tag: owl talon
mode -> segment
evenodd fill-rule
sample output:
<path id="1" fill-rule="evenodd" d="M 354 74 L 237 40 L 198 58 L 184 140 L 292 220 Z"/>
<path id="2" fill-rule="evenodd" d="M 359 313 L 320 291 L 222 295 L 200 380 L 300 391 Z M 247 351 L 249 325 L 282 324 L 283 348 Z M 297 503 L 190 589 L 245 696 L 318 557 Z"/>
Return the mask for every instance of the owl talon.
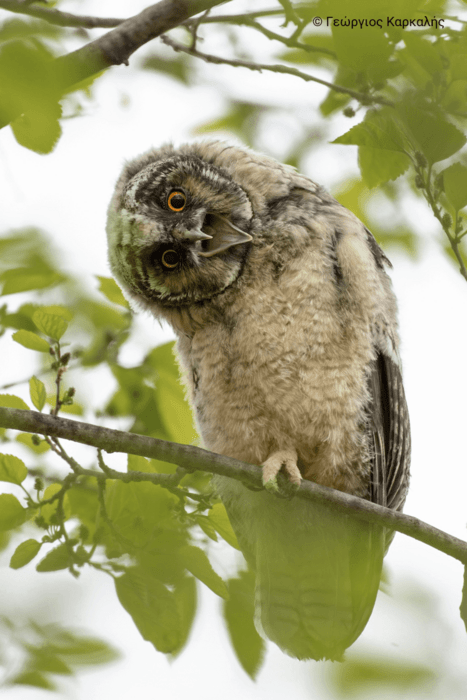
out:
<path id="1" fill-rule="evenodd" d="M 265 481 L 263 475 L 263 484 L 265 489 L 271 493 L 275 493 L 276 494 L 278 493 L 280 489 L 277 481 L 277 477 L 273 477 Z"/>
<path id="2" fill-rule="evenodd" d="M 300 485 L 302 477 L 297 465 L 297 454 L 295 450 L 281 450 L 270 455 L 263 465 L 263 482 L 264 488 L 273 493 L 289 493 L 298 489 Z M 286 483 L 278 484 L 278 475 L 282 468 L 286 475 L 282 480 Z"/>

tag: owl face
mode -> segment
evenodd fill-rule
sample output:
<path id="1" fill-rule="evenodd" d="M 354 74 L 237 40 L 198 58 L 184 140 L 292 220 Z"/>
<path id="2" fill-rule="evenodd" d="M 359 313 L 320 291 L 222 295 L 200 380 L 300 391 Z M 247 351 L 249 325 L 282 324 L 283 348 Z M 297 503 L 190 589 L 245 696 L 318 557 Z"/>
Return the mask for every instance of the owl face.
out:
<path id="1" fill-rule="evenodd" d="M 248 233 L 253 215 L 251 205 L 246 193 L 225 171 L 192 155 L 168 155 L 155 153 L 156 160 L 141 164 L 140 170 L 124 172 L 110 206 L 108 228 L 110 260 L 114 274 L 134 301 L 156 313 L 167 307 L 182 307 L 205 301 L 222 292 L 234 283 L 241 274 L 252 236 Z"/>

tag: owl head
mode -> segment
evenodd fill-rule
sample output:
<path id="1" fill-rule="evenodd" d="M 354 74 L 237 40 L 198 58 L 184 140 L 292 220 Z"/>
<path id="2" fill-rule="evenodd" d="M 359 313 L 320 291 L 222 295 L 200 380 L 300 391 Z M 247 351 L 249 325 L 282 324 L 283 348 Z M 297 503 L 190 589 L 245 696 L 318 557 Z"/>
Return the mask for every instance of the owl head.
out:
<path id="1" fill-rule="evenodd" d="M 251 203 L 245 191 L 229 174 L 225 169 L 193 153 L 166 147 L 148 152 L 126 166 L 119 180 L 109 208 L 107 229 L 111 270 L 133 304 L 147 309 L 157 316 L 164 315 L 164 310 L 200 304 L 218 295 L 234 284 L 241 273 L 252 237 L 249 232 L 253 215 Z"/>

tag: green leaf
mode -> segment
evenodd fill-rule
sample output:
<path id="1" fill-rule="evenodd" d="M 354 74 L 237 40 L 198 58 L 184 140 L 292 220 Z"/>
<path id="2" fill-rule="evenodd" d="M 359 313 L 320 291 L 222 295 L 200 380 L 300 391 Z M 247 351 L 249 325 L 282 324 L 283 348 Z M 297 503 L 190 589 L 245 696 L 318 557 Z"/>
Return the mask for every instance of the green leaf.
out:
<path id="1" fill-rule="evenodd" d="M 89 533 L 85 540 L 87 544 L 93 544 L 92 540 L 96 527 L 99 523 L 99 506 L 96 480 L 92 478 L 86 478 L 86 480 L 81 482 L 76 488 L 71 488 L 67 493 L 69 501 L 71 516 L 78 518 L 80 522 L 87 527 Z"/>
<path id="2" fill-rule="evenodd" d="M 429 41 L 427 37 L 425 38 L 414 32 L 404 31 L 404 42 L 409 52 L 419 63 L 426 71 L 430 77 L 435 73 L 439 73 L 443 71 L 443 62 L 441 54 L 437 45 Z"/>
<path id="3" fill-rule="evenodd" d="M 369 697 L 384 693 L 389 689 L 391 697 L 410 697 L 412 688 L 416 693 L 419 689 L 431 687 L 436 680 L 437 675 L 434 669 L 419 663 L 413 663 L 404 658 L 392 659 L 366 656 L 350 660 L 335 666 L 332 680 L 336 690 L 343 697 L 361 697 L 365 695 Z"/>
<path id="4" fill-rule="evenodd" d="M 66 544 L 60 544 L 59 546 L 54 548 L 37 564 L 36 569 L 39 572 L 48 572 L 62 570 L 68 568 L 70 561 L 70 556 Z"/>
<path id="5" fill-rule="evenodd" d="M 65 332 L 68 326 L 67 321 L 62 316 L 54 314 L 50 314 L 39 309 L 33 313 L 32 320 L 40 331 L 46 335 L 57 341 L 59 341 Z"/>
<path id="6" fill-rule="evenodd" d="M 308 34 L 302 34 L 300 38 L 300 43 L 319 50 L 315 51 L 307 51 L 303 49 L 288 49 L 279 55 L 280 60 L 298 64 L 320 64 L 334 60 L 332 54 L 321 53 L 319 49 L 334 51 L 335 47 L 332 35 L 321 33 L 312 33 Z"/>
<path id="7" fill-rule="evenodd" d="M 28 474 L 28 471 L 23 461 L 16 456 L 4 454 L 0 454 L 0 481 L 13 483 L 18 485 L 22 483 Z"/>
<path id="8" fill-rule="evenodd" d="M 8 41 L 0 45 L 0 121 L 9 123 L 16 114 L 43 112 L 54 96 L 59 94 L 58 78 L 57 71 L 50 71 L 50 64 L 54 56 L 36 37 L 36 41 L 19 40 Z"/>
<path id="9" fill-rule="evenodd" d="M 461 163 L 457 162 L 442 171 L 444 186 L 444 190 L 448 199 L 456 211 L 458 211 L 467 205 L 467 167 Z"/>
<path id="10" fill-rule="evenodd" d="M 68 414 L 81 416 L 84 415 L 84 410 L 83 405 L 79 403 L 73 398 L 73 403 L 68 405 L 64 404 L 60 409 L 61 413 L 66 413 Z"/>
<path id="11" fill-rule="evenodd" d="M 62 305 L 49 305 L 45 306 L 41 306 L 40 309 L 48 314 L 60 316 L 69 322 L 73 319 L 73 312 L 69 308 Z"/>
<path id="12" fill-rule="evenodd" d="M 179 650 L 183 636 L 181 629 L 179 613 L 175 596 L 157 579 L 149 574 L 146 570 L 135 567 L 130 569 L 122 576 L 115 581 L 116 591 L 121 604 L 131 616 L 136 626 L 144 639 L 152 643 L 157 650 L 166 653 L 173 653 Z"/>
<path id="13" fill-rule="evenodd" d="M 28 650 L 30 655 L 29 664 L 33 666 L 38 671 L 42 673 L 49 673 L 64 675 L 72 675 L 73 673 L 69 665 L 64 662 L 60 657 L 48 649 L 47 645 L 40 648 L 30 646 Z"/>
<path id="14" fill-rule="evenodd" d="M 145 363 L 155 370 L 157 374 L 155 382 L 155 397 L 169 440 L 184 444 L 191 444 L 198 439 L 190 406 L 185 397 L 185 393 L 180 381 L 180 372 L 173 351 L 175 343 L 171 342 L 159 346 L 153 349 L 145 359 Z"/>
<path id="15" fill-rule="evenodd" d="M 467 137 L 453 124 L 446 120 L 443 116 L 430 114 L 427 110 L 420 109 L 406 101 L 400 108 L 401 115 L 414 136 L 415 143 L 419 145 L 422 152 L 431 164 L 446 159 L 458 151 L 467 142 Z"/>
<path id="16" fill-rule="evenodd" d="M 218 541 L 217 534 L 212 524 L 207 516 L 201 515 L 199 514 L 195 516 L 196 522 L 207 536 L 214 541 Z"/>
<path id="17" fill-rule="evenodd" d="M 191 629 L 196 611 L 197 602 L 196 583 L 195 578 L 186 576 L 176 583 L 174 590 L 175 600 L 179 616 L 180 624 L 179 632 L 180 636 L 178 648 L 171 653 L 175 656 L 180 652 L 186 643 Z"/>
<path id="18" fill-rule="evenodd" d="M 63 275 L 49 270 L 38 272 L 36 268 L 18 268 L 6 270 L 0 275 L 0 280 L 4 281 L 4 283 L 1 295 L 7 295 L 37 289 L 41 289 L 55 285 L 61 282 L 65 279 Z"/>
<path id="19" fill-rule="evenodd" d="M 109 662 L 119 658 L 120 654 L 107 643 L 97 638 L 78 635 L 72 633 L 67 630 L 66 631 L 47 628 L 48 630 L 48 643 L 46 649 L 65 657 L 68 665 L 97 665 Z"/>
<path id="20" fill-rule="evenodd" d="M 145 482 L 134 482 L 126 484 L 120 481 L 116 481 L 106 488 L 105 497 L 107 512 L 110 519 L 119 533 L 137 547 L 143 547 L 152 541 L 156 533 L 160 532 L 162 528 L 172 525 L 172 510 L 178 499 L 164 488 Z"/>
<path id="21" fill-rule="evenodd" d="M 143 62 L 142 67 L 147 70 L 153 70 L 167 75 L 176 79 L 185 84 L 189 84 L 190 66 L 183 56 L 170 59 L 155 55 L 147 56 Z"/>
<path id="22" fill-rule="evenodd" d="M 113 278 L 106 277 L 100 276 L 96 276 L 99 281 L 99 291 L 109 300 L 113 303 L 117 304 L 126 308 L 127 309 L 129 308 L 129 304 L 123 295 L 121 290 Z"/>
<path id="23" fill-rule="evenodd" d="M 253 573 L 249 570 L 240 573 L 238 578 L 229 579 L 228 583 L 229 599 L 223 603 L 223 611 L 233 648 L 241 665 L 249 676 L 254 679 L 264 661 L 265 643 L 256 630 L 254 623 L 254 594 L 255 582 Z"/>
<path id="24" fill-rule="evenodd" d="M 10 530 L 18 527 L 24 523 L 27 517 L 27 509 L 23 508 L 17 498 L 10 494 L 0 494 L 0 531 Z"/>
<path id="25" fill-rule="evenodd" d="M 85 307 L 86 314 L 92 324 L 93 323 L 98 329 L 112 329 L 112 331 L 120 331 L 128 328 L 130 322 L 128 314 L 121 309 L 115 309 L 106 304 L 100 304 L 87 299 Z"/>
<path id="26" fill-rule="evenodd" d="M 449 69 L 451 74 L 451 81 L 462 80 L 467 80 L 467 53 L 463 53 L 456 55 L 452 56 Z"/>
<path id="27" fill-rule="evenodd" d="M 18 569 L 28 564 L 38 553 L 42 545 L 43 544 L 33 539 L 28 539 L 20 544 L 16 549 L 11 558 L 9 566 L 13 569 Z"/>
<path id="28" fill-rule="evenodd" d="M 47 690 L 56 690 L 56 685 L 44 675 L 39 672 L 40 671 L 29 671 L 21 672 L 8 682 L 15 685 L 26 685 L 44 689 Z"/>
<path id="29" fill-rule="evenodd" d="M 410 165 L 410 160 L 407 155 L 393 151 L 361 146 L 359 148 L 359 165 L 363 180 L 368 187 L 372 188 L 395 179 L 404 173 Z"/>
<path id="30" fill-rule="evenodd" d="M 44 339 L 39 336 L 35 333 L 25 330 L 20 330 L 15 332 L 12 337 L 14 341 L 29 349 L 41 352 L 49 353 L 49 343 Z"/>
<path id="31" fill-rule="evenodd" d="M 29 448 L 33 452 L 36 454 L 43 454 L 51 449 L 48 443 L 42 438 L 39 445 L 35 445 L 32 439 L 32 435 L 28 433 L 21 433 L 16 436 L 15 440 Z"/>
<path id="32" fill-rule="evenodd" d="M 20 398 L 16 396 L 8 394 L 0 394 L 0 407 L 19 409 L 26 410 L 30 410 L 29 406 Z"/>
<path id="33" fill-rule="evenodd" d="M 30 392 L 30 396 L 34 406 L 36 407 L 38 411 L 42 411 L 46 401 L 46 389 L 44 383 L 36 377 L 34 376 L 30 379 L 29 386 Z"/>
<path id="34" fill-rule="evenodd" d="M 196 128 L 196 133 L 201 134 L 212 132 L 221 131 L 234 133 L 240 136 L 250 146 L 258 129 L 261 115 L 264 111 L 263 107 L 253 103 L 236 101 L 230 103 L 226 114 L 220 118 L 203 124 Z"/>
<path id="35" fill-rule="evenodd" d="M 455 114 L 456 112 L 465 111 L 467 104 L 467 79 L 456 80 L 450 83 L 443 95 L 441 102 L 442 106 L 446 109 L 447 112 Z"/>
<path id="36" fill-rule="evenodd" d="M 129 454 L 127 460 L 127 468 L 129 472 L 132 471 L 150 473 L 155 471 L 152 466 L 152 462 L 144 457 L 137 455 L 133 455 Z"/>
<path id="37" fill-rule="evenodd" d="M 210 510 L 208 514 L 208 518 L 214 528 L 226 542 L 238 550 L 240 549 L 237 539 L 228 517 L 225 507 L 222 503 L 216 503 Z"/>
<path id="38" fill-rule="evenodd" d="M 460 610 L 460 615 L 465 627 L 467 632 L 467 564 L 464 568 L 463 587 L 462 594 L 462 598 L 459 610 Z"/>
<path id="39" fill-rule="evenodd" d="M 180 548 L 179 552 L 182 561 L 186 569 L 213 591 L 217 595 L 225 599 L 229 597 L 226 585 L 222 579 L 213 569 L 205 552 L 199 548 L 191 545 L 187 545 Z"/>
<path id="40" fill-rule="evenodd" d="M 25 330 L 34 331 L 35 327 L 31 320 L 24 314 L 19 311 L 15 313 L 5 313 L 2 317 L 1 322 L 3 326 L 17 330 Z"/>
<path id="41" fill-rule="evenodd" d="M 44 103 L 39 110 L 26 112 L 12 122 L 11 127 L 16 140 L 22 146 L 41 154 L 47 154 L 52 152 L 62 133 L 62 131 L 59 119 L 62 113 L 61 106 L 56 103 Z"/>
<path id="42" fill-rule="evenodd" d="M 340 63 L 358 73 L 366 74 L 371 79 L 380 79 L 380 65 L 386 65 L 391 55 L 393 50 L 388 38 L 378 27 L 364 27 L 357 30 L 347 27 L 333 25 L 332 30 L 336 52 Z"/>
<path id="43" fill-rule="evenodd" d="M 396 121 L 394 114 L 389 112 L 387 108 L 377 110 L 372 110 L 368 111 L 364 121 L 354 126 L 347 132 L 334 140 L 332 143 L 339 144 L 349 144 L 400 152 L 405 152 L 407 143 L 405 137 Z"/>
<path id="44" fill-rule="evenodd" d="M 321 114 L 326 117 L 338 110 L 340 110 L 350 102 L 352 98 L 348 94 L 337 92 L 333 90 L 329 90 L 328 94 L 322 102 L 319 107 Z M 354 71 L 342 64 L 338 64 L 337 70 L 333 82 L 343 87 L 357 89 Z"/>

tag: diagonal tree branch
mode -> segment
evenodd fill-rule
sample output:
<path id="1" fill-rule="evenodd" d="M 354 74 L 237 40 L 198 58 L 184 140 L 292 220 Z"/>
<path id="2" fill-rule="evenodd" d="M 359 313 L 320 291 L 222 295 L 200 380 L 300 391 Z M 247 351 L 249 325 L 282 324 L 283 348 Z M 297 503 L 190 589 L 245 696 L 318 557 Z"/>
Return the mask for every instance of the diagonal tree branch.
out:
<path id="1" fill-rule="evenodd" d="M 152 458 L 175 464 L 190 472 L 200 470 L 240 480 L 248 486 L 256 488 L 263 486 L 261 467 L 247 464 L 235 459 L 213 453 L 197 447 L 173 443 L 166 441 L 30 411 L 0 407 L 0 427 L 62 438 L 101 449 L 107 452 L 120 452 Z M 342 512 L 346 512 L 366 521 L 376 523 L 398 531 L 424 543 L 462 562 L 467 564 L 467 542 L 450 535 L 414 517 L 382 507 L 360 498 L 308 481 L 303 481 L 295 497 L 325 503 Z M 138 472 L 122 473 L 106 468 L 105 473 L 83 470 L 83 475 L 91 475 L 101 480 L 118 478 L 124 481 L 147 481 L 161 485 L 164 481 L 159 474 Z M 164 477 L 167 483 L 174 477 Z"/>
<path id="2" fill-rule="evenodd" d="M 87 16 L 82 16 L 64 12 L 54 9 L 40 6 L 20 3 L 16 0 L 0 0 L 0 8 L 11 12 L 30 16 L 47 21 L 48 23 L 64 27 L 101 28 L 111 28 L 117 26 L 122 23 L 125 19 L 109 18 L 103 18 Z"/>
<path id="3" fill-rule="evenodd" d="M 294 68 L 281 64 L 264 64 L 237 59 L 230 59 L 200 52 L 192 47 L 186 46 L 174 40 L 170 37 L 164 35 L 160 38 L 165 44 L 171 47 L 176 51 L 180 51 L 213 64 L 222 65 L 228 65 L 234 67 L 243 67 L 251 70 L 260 72 L 265 71 L 295 76 L 307 82 L 314 82 L 323 85 L 336 92 L 348 95 L 364 104 L 380 104 L 394 107 L 394 103 L 384 98 L 377 95 L 370 95 L 342 86 L 327 81 Z"/>
<path id="4" fill-rule="evenodd" d="M 140 13 L 126 20 L 110 31 L 79 49 L 55 60 L 51 65 L 51 72 L 57 99 L 74 85 L 114 65 L 128 64 L 130 56 L 143 45 L 180 24 L 190 17 L 231 0 L 161 0 L 161 2 L 148 7 Z M 0 122 L 0 129 L 20 114 L 9 114 L 9 121 Z"/>

